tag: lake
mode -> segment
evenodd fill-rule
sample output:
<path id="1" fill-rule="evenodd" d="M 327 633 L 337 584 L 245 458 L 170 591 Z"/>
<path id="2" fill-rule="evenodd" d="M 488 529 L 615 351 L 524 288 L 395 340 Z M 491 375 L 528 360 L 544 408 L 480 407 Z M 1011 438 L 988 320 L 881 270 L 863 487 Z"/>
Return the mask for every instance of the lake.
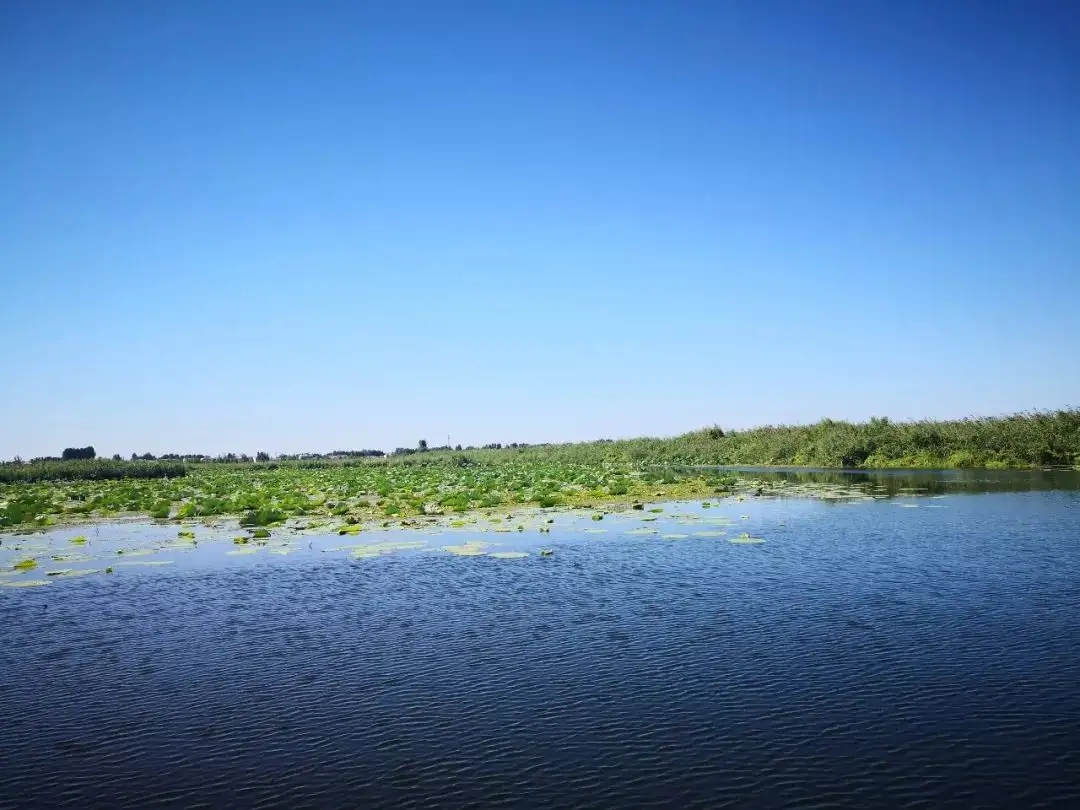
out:
<path id="1" fill-rule="evenodd" d="M 390 531 L 345 537 L 304 533 L 257 549 L 232 545 L 229 530 L 196 528 L 197 547 L 177 543 L 177 526 L 119 523 L 2 539 L 6 583 L 46 578 L 45 568 L 113 570 L 83 577 L 55 576 L 48 586 L 0 589 L 0 807 L 681 807 L 1080 807 L 1080 486 L 1077 473 L 845 474 L 772 471 L 778 481 L 862 487 L 865 498 L 766 497 L 651 506 L 664 509 L 604 515 L 555 511 L 521 517 L 523 532 L 476 525 L 437 532 Z M 27 552 L 63 557 L 28 573 L 9 570 Z M 526 551 L 527 557 L 500 560 L 481 552 Z M 372 542 L 385 554 L 357 551 Z"/>

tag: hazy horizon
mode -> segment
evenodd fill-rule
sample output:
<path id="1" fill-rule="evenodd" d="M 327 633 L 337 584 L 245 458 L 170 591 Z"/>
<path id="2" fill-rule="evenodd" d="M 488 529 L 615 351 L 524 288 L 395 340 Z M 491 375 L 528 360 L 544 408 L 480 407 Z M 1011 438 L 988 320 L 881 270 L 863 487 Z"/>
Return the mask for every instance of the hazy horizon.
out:
<path id="1" fill-rule="evenodd" d="M 726 428 L 886 416 L 896 420 L 996 415 L 1080 405 L 1080 50 L 1080 6 L 1066 2 L 677 2 L 285 2 L 83 3 L 60 0 L 0 7 L 0 157 L 7 193 L 0 196 L 1 458 L 58 455 L 64 447 L 94 445 L 99 453 L 290 453 L 454 443 L 573 441 L 682 433 L 716 423 Z"/>
<path id="2" fill-rule="evenodd" d="M 380 450 L 388 454 L 399 448 L 416 448 L 420 440 L 425 440 L 432 449 L 448 446 L 479 447 L 494 443 L 502 444 L 521 443 L 530 445 L 575 443 L 602 440 L 619 440 L 643 438 L 670 438 L 717 425 L 726 431 L 742 431 L 762 427 L 813 424 L 828 418 L 836 421 L 863 422 L 884 416 L 894 423 L 920 421 L 931 417 L 911 417 L 898 419 L 882 414 L 874 414 L 868 417 L 857 419 L 842 419 L 827 416 L 800 422 L 780 422 L 743 425 L 720 425 L 717 421 L 669 433 L 643 433 L 617 436 L 611 435 L 553 439 L 491 438 L 475 440 L 462 440 L 451 434 L 418 436 L 415 441 L 404 441 L 386 445 L 352 445 L 340 444 L 324 447 L 312 447 L 275 450 L 270 443 L 264 442 L 253 448 L 246 447 L 217 449 L 210 451 L 200 448 L 163 447 L 157 450 L 144 448 L 126 450 L 100 447 L 95 442 L 69 443 L 58 449 L 30 454 L 14 454 L 25 461 L 38 457 L 58 457 L 65 448 L 93 446 L 98 458 L 108 458 L 118 453 L 126 460 L 133 454 L 142 455 L 148 452 L 155 456 L 166 454 L 217 456 L 246 454 L 253 457 L 260 451 L 272 455 L 324 454 L 368 450 Z M 936 417 L 934 421 L 947 421 L 970 418 L 1004 417 L 1034 412 L 1036 408 L 1023 411 L 993 414 L 970 414 L 948 417 Z M 1036 409 L 1041 411 L 1071 409 L 1071 405 L 1059 409 Z M 13 457 L 0 456 L 0 462 Z"/>

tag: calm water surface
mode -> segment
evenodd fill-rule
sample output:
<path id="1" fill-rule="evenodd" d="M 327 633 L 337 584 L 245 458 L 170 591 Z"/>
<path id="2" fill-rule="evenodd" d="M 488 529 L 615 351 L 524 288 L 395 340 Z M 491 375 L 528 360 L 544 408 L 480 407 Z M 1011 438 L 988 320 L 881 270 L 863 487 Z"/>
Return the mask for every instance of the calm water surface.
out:
<path id="1" fill-rule="evenodd" d="M 852 504 L 764 498 L 713 506 L 669 504 L 654 523 L 640 522 L 649 513 L 557 524 L 552 534 L 499 535 L 505 546 L 535 552 L 517 561 L 408 551 L 363 560 L 320 550 L 340 538 L 316 538 L 294 555 L 176 554 L 173 565 L 132 567 L 39 588 L 0 590 L 0 808 L 19 807 L 703 807 L 1078 807 L 1080 791 L 1080 492 L 1059 489 L 883 499 Z M 133 527 L 101 527 L 96 542 L 126 537 Z M 744 530 L 767 541 L 756 546 L 726 542 Z M 626 533 L 656 527 L 657 535 Z"/>

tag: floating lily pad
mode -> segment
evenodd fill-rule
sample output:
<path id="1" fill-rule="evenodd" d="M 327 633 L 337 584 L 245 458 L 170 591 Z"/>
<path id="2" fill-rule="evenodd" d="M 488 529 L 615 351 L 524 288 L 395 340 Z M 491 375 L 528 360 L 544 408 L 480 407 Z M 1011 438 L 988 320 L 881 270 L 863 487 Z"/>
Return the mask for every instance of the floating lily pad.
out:
<path id="1" fill-rule="evenodd" d="M 458 545 L 443 546 L 442 550 L 459 556 L 474 556 L 483 555 L 489 544 L 475 541 L 471 541 Z"/>
<path id="2" fill-rule="evenodd" d="M 353 546 L 351 553 L 353 557 L 358 559 L 388 554 L 398 550 L 422 549 L 426 547 L 426 543 L 422 541 L 403 541 L 399 542 L 376 543 Z"/>
<path id="3" fill-rule="evenodd" d="M 70 541 L 72 544 L 79 545 L 84 545 L 87 541 L 87 537 L 82 535 L 71 537 Z"/>
<path id="4" fill-rule="evenodd" d="M 735 544 L 760 544 L 765 543 L 765 540 L 761 538 L 753 537 L 745 533 L 728 539 L 728 542 Z"/>
<path id="5" fill-rule="evenodd" d="M 13 570 L 23 572 L 32 570 L 37 567 L 37 561 L 31 558 L 29 559 L 25 559 L 13 565 Z"/>
<path id="6" fill-rule="evenodd" d="M 0 581 L 0 587 L 5 587 L 22 588 L 48 585 L 52 584 L 51 580 L 39 579 L 34 580 L 22 580 Z"/>
<path id="7" fill-rule="evenodd" d="M 46 571 L 46 576 L 53 577 L 58 577 L 73 578 L 103 573 L 102 569 L 61 569 L 57 570 Z"/>

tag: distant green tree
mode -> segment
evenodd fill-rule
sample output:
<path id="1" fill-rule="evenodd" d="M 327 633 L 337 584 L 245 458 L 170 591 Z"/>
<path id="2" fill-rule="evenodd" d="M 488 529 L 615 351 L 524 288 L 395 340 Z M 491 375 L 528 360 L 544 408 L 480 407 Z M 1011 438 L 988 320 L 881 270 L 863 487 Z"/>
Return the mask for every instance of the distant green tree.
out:
<path id="1" fill-rule="evenodd" d="M 112 459 L 115 461 L 122 461 L 122 456 L 118 453 L 117 453 L 113 455 Z"/>
<path id="2" fill-rule="evenodd" d="M 270 455 L 263 451 L 258 451 L 256 455 L 256 461 L 261 462 L 266 462 L 270 461 Z"/>
<path id="3" fill-rule="evenodd" d="M 75 459 L 91 460 L 96 457 L 96 452 L 92 445 L 81 448 L 66 448 L 63 450 L 62 457 L 63 460 L 77 460 Z"/>
<path id="4" fill-rule="evenodd" d="M 418 452 L 426 452 L 428 449 L 428 443 L 426 439 L 421 439 L 418 443 Z"/>

